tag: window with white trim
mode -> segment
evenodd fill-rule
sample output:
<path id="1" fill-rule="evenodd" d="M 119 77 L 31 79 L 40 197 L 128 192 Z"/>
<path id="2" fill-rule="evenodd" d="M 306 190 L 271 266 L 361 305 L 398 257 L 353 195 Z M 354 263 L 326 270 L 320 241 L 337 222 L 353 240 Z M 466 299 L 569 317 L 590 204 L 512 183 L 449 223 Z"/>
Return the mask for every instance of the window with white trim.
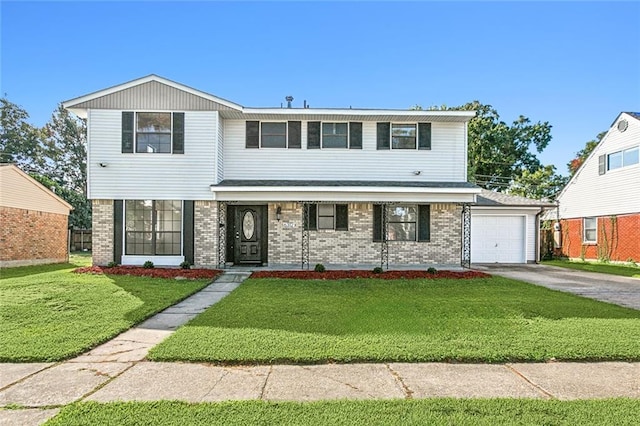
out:
<path id="1" fill-rule="evenodd" d="M 399 124 L 391 123 L 391 149 L 416 149 L 416 137 L 417 133 L 416 128 L 416 124 Z"/>
<path id="2" fill-rule="evenodd" d="M 583 243 L 597 243 L 597 217 L 584 217 L 583 220 Z"/>
<path id="3" fill-rule="evenodd" d="M 125 255 L 181 255 L 182 245 L 182 202 L 178 200 L 125 200 Z"/>
<path id="4" fill-rule="evenodd" d="M 612 170 L 629 166 L 637 164 L 640 162 L 640 148 L 636 146 L 636 147 L 631 148 L 615 152 L 607 155 L 607 170 Z"/>
<path id="5" fill-rule="evenodd" d="M 320 203 L 318 204 L 308 204 L 309 218 L 309 222 L 305 228 L 309 230 L 327 230 L 348 231 L 348 204 L 328 204 Z"/>
<path id="6" fill-rule="evenodd" d="M 287 148 L 287 122 L 261 122 L 261 148 Z"/>
<path id="7" fill-rule="evenodd" d="M 336 123 L 322 122 L 322 148 L 348 148 L 348 123 Z"/>
<path id="8" fill-rule="evenodd" d="M 139 153 L 184 154 L 184 113 L 180 112 L 142 112 L 122 111 L 122 153 Z"/>

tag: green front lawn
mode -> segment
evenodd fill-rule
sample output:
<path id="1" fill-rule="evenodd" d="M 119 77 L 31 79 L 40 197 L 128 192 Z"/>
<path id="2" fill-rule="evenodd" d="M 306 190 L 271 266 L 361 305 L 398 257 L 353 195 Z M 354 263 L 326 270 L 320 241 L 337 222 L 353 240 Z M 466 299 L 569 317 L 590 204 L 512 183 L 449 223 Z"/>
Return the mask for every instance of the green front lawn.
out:
<path id="1" fill-rule="evenodd" d="M 465 280 L 391 280 L 359 279 L 333 281 L 276 279 L 249 279 L 231 294 L 180 329 L 150 352 L 150 359 L 169 361 L 179 360 L 227 363 L 295 363 L 417 361 L 454 361 L 476 362 L 541 361 L 553 358 L 568 360 L 640 360 L 640 311 L 595 301 L 500 277 Z"/>
<path id="2" fill-rule="evenodd" d="M 608 274 L 630 277 L 640 278 L 640 267 L 622 265 L 591 262 L 587 262 L 563 260 L 550 260 L 548 261 L 544 261 L 543 264 L 590 272 L 594 272 Z"/>
<path id="3" fill-rule="evenodd" d="M 103 342 L 204 287 L 209 280 L 183 281 L 126 276 L 112 276 L 71 273 L 74 268 L 87 265 L 91 258 L 72 256 L 69 264 L 62 264 L 1 269 L 0 281 L 0 362 L 57 361 L 77 355 Z"/>
<path id="4" fill-rule="evenodd" d="M 55 417 L 45 424 L 49 426 L 98 425 L 207 425 L 384 425 L 588 425 L 636 425 L 640 414 L 640 401 L 628 399 L 562 401 L 503 399 L 426 399 L 422 400 L 349 401 L 331 401 L 307 403 L 285 402 L 277 403 L 258 401 L 236 401 L 232 402 L 191 404 L 182 402 L 135 402 L 102 404 L 90 402 L 75 404 L 66 407 Z"/>

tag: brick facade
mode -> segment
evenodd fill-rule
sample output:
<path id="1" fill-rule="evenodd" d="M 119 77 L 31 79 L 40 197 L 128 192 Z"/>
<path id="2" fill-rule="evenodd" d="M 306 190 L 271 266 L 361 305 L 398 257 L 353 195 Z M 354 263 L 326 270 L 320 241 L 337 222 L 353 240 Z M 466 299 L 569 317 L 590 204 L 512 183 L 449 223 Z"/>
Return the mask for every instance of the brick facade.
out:
<path id="1" fill-rule="evenodd" d="M 92 200 L 92 237 L 93 241 L 92 252 L 92 261 L 94 265 L 105 265 L 114 260 L 113 258 L 114 252 L 114 207 L 113 200 Z"/>
<path id="2" fill-rule="evenodd" d="M 68 215 L 6 207 L 0 207 L 0 253 L 0 266 L 5 267 L 51 263 L 60 263 L 68 261 Z"/>
<path id="3" fill-rule="evenodd" d="M 357 264 L 368 267 L 379 266 L 381 258 L 381 243 L 373 241 L 373 205 L 369 203 L 350 203 L 349 208 L 349 231 L 324 230 L 310 231 L 310 264 Z M 431 242 L 389 242 L 389 265 L 459 265 L 461 253 L 461 208 L 453 204 L 431 204 Z M 288 264 L 297 264 L 301 263 L 302 245 L 302 206 L 298 203 L 270 203 L 268 207 L 268 261 L 269 265 Z M 218 202 L 201 200 L 194 203 L 194 263 L 195 267 L 217 268 L 220 260 L 218 246 L 220 228 Z M 113 200 L 93 200 L 93 264 L 104 265 L 113 261 L 113 235 L 114 231 L 113 214 Z M 281 221 L 276 220 L 276 210 L 279 205 L 282 209 Z"/>
<path id="4" fill-rule="evenodd" d="M 597 224 L 597 243 L 583 243 L 583 218 L 561 220 L 562 230 L 562 246 L 561 250 L 562 255 L 572 258 L 582 258 L 594 260 L 626 261 L 631 260 L 636 262 L 640 261 L 640 213 L 630 215 L 606 216 L 598 217 Z"/>
<path id="5" fill-rule="evenodd" d="M 210 201 L 195 201 L 194 210 L 194 265 L 197 267 L 205 267 L 214 268 L 218 266 L 219 259 L 218 252 L 218 234 L 219 230 L 218 221 L 218 207 L 216 202 Z"/>
<path id="6" fill-rule="evenodd" d="M 310 264 L 359 264 L 373 267 L 380 264 L 381 256 L 381 243 L 373 242 L 373 205 L 369 203 L 350 203 L 349 208 L 349 231 L 324 230 L 310 231 L 309 242 Z M 452 265 L 459 265 L 461 253 L 461 208 L 452 204 L 431 204 L 431 242 L 389 242 L 389 264 Z M 268 260 L 270 264 L 295 264 L 301 262 L 302 225 L 302 206 L 297 203 L 269 204 Z M 276 220 L 276 209 L 278 205 L 282 207 L 282 216 L 280 221 Z"/>

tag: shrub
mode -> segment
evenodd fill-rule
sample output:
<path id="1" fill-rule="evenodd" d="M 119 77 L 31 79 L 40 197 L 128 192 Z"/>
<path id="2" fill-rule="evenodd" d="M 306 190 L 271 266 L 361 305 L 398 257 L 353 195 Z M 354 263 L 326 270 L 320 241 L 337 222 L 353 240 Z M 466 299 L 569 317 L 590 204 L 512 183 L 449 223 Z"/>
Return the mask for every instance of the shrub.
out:
<path id="1" fill-rule="evenodd" d="M 373 268 L 372 272 L 375 274 L 382 274 L 383 272 L 383 268 L 381 267 L 377 267 Z"/>
<path id="2" fill-rule="evenodd" d="M 111 261 L 107 263 L 106 267 L 109 268 L 113 268 L 118 266 L 118 265 L 115 261 Z"/>
<path id="3" fill-rule="evenodd" d="M 315 265 L 314 270 L 316 272 L 325 272 L 326 270 L 325 266 L 324 265 L 319 263 Z"/>
<path id="4" fill-rule="evenodd" d="M 427 270 L 427 272 L 431 274 L 435 274 L 437 273 L 437 269 L 433 267 L 429 267 Z"/>
<path id="5" fill-rule="evenodd" d="M 180 264 L 180 268 L 183 269 L 190 269 L 192 265 L 191 264 L 189 261 L 184 261 Z"/>
<path id="6" fill-rule="evenodd" d="M 143 268 L 148 269 L 153 269 L 154 267 L 154 263 L 151 261 L 145 261 L 143 265 Z"/>

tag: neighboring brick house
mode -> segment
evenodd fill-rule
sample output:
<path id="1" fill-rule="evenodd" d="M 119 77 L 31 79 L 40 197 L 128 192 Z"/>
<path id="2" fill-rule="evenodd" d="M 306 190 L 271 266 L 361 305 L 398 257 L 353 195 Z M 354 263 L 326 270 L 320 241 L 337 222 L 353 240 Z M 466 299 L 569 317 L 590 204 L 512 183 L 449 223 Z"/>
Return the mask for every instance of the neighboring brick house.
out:
<path id="1" fill-rule="evenodd" d="M 13 164 L 0 164 L 0 232 L 0 267 L 8 267 L 52 263 L 60 263 L 68 261 L 68 217 L 72 207 L 66 202 L 25 173 Z"/>
<path id="2" fill-rule="evenodd" d="M 560 219 L 562 241 L 560 252 L 567 257 L 619 261 L 640 261 L 640 113 L 622 112 L 615 120 L 607 133 L 571 179 L 558 197 L 559 209 L 549 218 Z"/>
<path id="3" fill-rule="evenodd" d="M 248 108 L 158 76 L 152 75 L 64 102 L 63 107 L 88 120 L 88 195 L 93 205 L 93 263 L 141 264 L 149 259 L 158 265 L 177 265 L 186 260 L 202 268 L 235 265 L 282 265 L 347 264 L 365 267 L 396 265 L 468 265 L 470 261 L 471 208 L 481 189 L 467 181 L 467 123 L 476 113 L 472 111 L 433 111 L 349 109 L 293 108 L 273 108 Z"/>

